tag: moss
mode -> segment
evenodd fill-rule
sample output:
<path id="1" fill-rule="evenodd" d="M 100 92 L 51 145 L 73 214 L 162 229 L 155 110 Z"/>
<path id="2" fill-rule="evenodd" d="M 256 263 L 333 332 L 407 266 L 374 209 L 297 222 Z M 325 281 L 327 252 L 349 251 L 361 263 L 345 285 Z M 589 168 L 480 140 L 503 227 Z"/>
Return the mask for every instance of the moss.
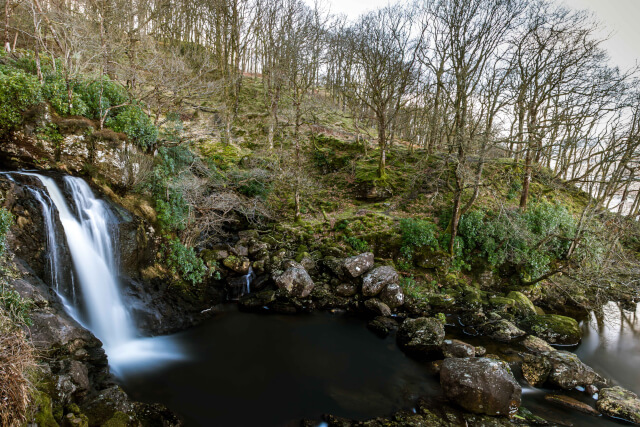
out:
<path id="1" fill-rule="evenodd" d="M 435 307 L 440 308 L 448 308 L 454 305 L 456 301 L 454 297 L 450 295 L 446 294 L 433 294 L 428 297 L 429 304 Z"/>
<path id="2" fill-rule="evenodd" d="M 535 315 L 527 317 L 521 324 L 528 332 L 553 344 L 568 345 L 575 345 L 580 342 L 582 335 L 581 330 L 577 321 L 569 317 L 558 315 L 547 314 L 545 315 Z"/>
<path id="3" fill-rule="evenodd" d="M 40 427 L 59 427 L 59 425 L 55 418 L 53 414 L 53 410 L 51 401 L 50 397 L 46 394 L 42 392 L 36 392 L 34 397 L 35 401 L 35 406 L 37 407 L 37 411 L 34 417 L 35 423 Z"/>
<path id="4" fill-rule="evenodd" d="M 511 291 L 506 297 L 514 300 L 516 313 L 515 314 L 520 316 L 525 317 L 537 314 L 535 307 L 533 304 L 523 293 L 515 291 Z"/>
<path id="5" fill-rule="evenodd" d="M 113 417 L 104 423 L 102 427 L 126 427 L 130 424 L 131 420 L 129 416 L 119 411 L 114 413 Z"/>

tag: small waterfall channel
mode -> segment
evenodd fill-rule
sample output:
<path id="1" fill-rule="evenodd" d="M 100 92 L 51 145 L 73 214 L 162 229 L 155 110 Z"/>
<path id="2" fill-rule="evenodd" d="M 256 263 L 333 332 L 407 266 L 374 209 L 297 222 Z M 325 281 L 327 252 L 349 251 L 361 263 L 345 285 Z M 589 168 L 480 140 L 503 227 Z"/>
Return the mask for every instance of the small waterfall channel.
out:
<path id="1" fill-rule="evenodd" d="M 41 204 L 47 235 L 47 248 L 50 280 L 53 288 L 61 300 L 67 313 L 101 340 L 108 356 L 110 365 L 117 375 L 124 369 L 138 367 L 142 364 L 148 367 L 162 361 L 180 359 L 182 355 L 169 337 L 145 338 L 141 337 L 121 295 L 117 257 L 115 251 L 115 225 L 118 221 L 105 202 L 95 197 L 87 183 L 79 177 L 64 176 L 64 183 L 72 202 L 71 206 L 55 180 L 44 175 L 27 172 L 16 172 L 15 174 L 36 177 L 45 188 L 27 187 L 33 196 Z M 65 265 L 60 253 L 62 244 L 60 240 L 65 238 L 73 264 L 71 274 L 63 273 L 71 266 Z M 56 211 L 65 235 L 59 237 L 55 225 Z M 72 283 L 63 283 L 66 279 Z"/>

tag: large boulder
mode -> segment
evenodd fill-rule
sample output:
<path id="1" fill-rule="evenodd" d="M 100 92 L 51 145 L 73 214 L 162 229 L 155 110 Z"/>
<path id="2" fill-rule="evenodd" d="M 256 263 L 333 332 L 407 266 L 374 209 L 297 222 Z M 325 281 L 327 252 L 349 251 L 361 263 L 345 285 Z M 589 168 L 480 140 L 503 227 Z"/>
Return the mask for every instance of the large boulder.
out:
<path id="1" fill-rule="evenodd" d="M 374 296 L 380 293 L 386 285 L 398 282 L 398 274 L 394 268 L 389 266 L 382 266 L 374 269 L 363 277 L 362 292 L 364 296 Z"/>
<path id="2" fill-rule="evenodd" d="M 479 414 L 496 415 L 510 415 L 517 411 L 521 402 L 521 387 L 516 380 L 505 362 L 487 358 L 449 358 L 444 360 L 440 372 L 440 382 L 445 396 L 468 411 Z"/>
<path id="3" fill-rule="evenodd" d="M 599 399 L 596 404 L 597 409 L 604 414 L 612 417 L 617 418 L 637 424 L 640 424 L 640 400 L 636 394 L 621 387 L 617 386 L 616 387 L 601 389 Z"/>
<path id="4" fill-rule="evenodd" d="M 545 340 L 551 344 L 566 345 L 576 345 L 580 343 L 582 336 L 581 330 L 577 321 L 569 317 L 558 315 L 547 314 L 545 315 L 535 315 L 527 317 L 520 325 L 529 333 Z"/>
<path id="5" fill-rule="evenodd" d="M 523 354 L 524 360 L 522 367 L 523 376 L 532 386 L 537 387 L 547 384 L 568 390 L 580 386 L 587 386 L 593 384 L 599 377 L 591 368 L 583 363 L 575 354 L 564 351 L 548 351 L 535 354 Z"/>
<path id="6" fill-rule="evenodd" d="M 370 252 L 360 254 L 352 257 L 346 258 L 343 263 L 343 269 L 350 277 L 354 278 L 358 277 L 372 269 L 374 264 L 374 254 Z"/>
<path id="7" fill-rule="evenodd" d="M 399 346 L 405 351 L 412 354 L 422 356 L 428 356 L 439 352 L 444 339 L 445 334 L 444 325 L 438 319 L 422 317 L 414 319 L 406 319 L 401 325 L 397 334 L 397 341 Z"/>
<path id="8" fill-rule="evenodd" d="M 393 309 L 402 306 L 404 303 L 404 294 L 402 289 L 399 284 L 395 283 L 390 283 L 385 287 L 379 295 L 379 298 L 388 306 Z"/>
<path id="9" fill-rule="evenodd" d="M 314 287 L 314 283 L 306 270 L 301 265 L 290 267 L 282 274 L 274 278 L 274 280 L 278 288 L 284 290 L 293 297 L 305 298 L 310 294 Z"/>

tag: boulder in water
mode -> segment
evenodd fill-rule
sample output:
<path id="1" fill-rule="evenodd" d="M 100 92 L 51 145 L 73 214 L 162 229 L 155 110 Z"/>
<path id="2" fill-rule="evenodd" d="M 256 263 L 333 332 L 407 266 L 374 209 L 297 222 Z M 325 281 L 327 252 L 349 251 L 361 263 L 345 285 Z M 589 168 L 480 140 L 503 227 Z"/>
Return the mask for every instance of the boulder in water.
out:
<path id="1" fill-rule="evenodd" d="M 444 325 L 438 319 L 422 317 L 414 319 L 406 319 L 400 326 L 397 336 L 398 345 L 405 351 L 420 356 L 428 356 L 439 352 L 444 339 L 445 334 Z"/>
<path id="2" fill-rule="evenodd" d="M 517 291 L 511 291 L 507 296 L 507 298 L 512 299 L 515 305 L 514 308 L 515 314 L 518 316 L 525 317 L 532 316 L 537 314 L 535 307 L 528 297 L 522 293 Z"/>
<path id="3" fill-rule="evenodd" d="M 354 278 L 358 277 L 367 272 L 373 268 L 374 262 L 374 254 L 370 252 L 367 252 L 351 257 L 345 259 L 342 265 L 344 270 L 350 277 Z"/>
<path id="4" fill-rule="evenodd" d="M 393 283 L 397 283 L 398 279 L 398 275 L 395 269 L 389 266 L 382 266 L 372 270 L 363 277 L 362 292 L 364 296 L 374 296 L 380 293 L 386 285 Z"/>
<path id="5" fill-rule="evenodd" d="M 391 316 L 391 312 L 390 308 L 383 302 L 376 298 L 372 298 L 364 302 L 365 307 L 372 312 L 378 315 L 385 316 Z"/>
<path id="6" fill-rule="evenodd" d="M 580 343 L 582 337 L 582 333 L 577 321 L 569 317 L 558 315 L 547 314 L 545 315 L 535 315 L 527 317 L 522 323 L 522 327 L 529 333 L 545 340 L 551 344 L 568 345 L 576 345 Z"/>
<path id="7" fill-rule="evenodd" d="M 621 387 L 617 386 L 616 387 L 601 389 L 599 399 L 596 404 L 597 409 L 604 414 L 612 417 L 617 418 L 637 424 L 640 424 L 640 400 L 636 394 Z"/>
<path id="8" fill-rule="evenodd" d="M 485 323 L 479 327 L 480 331 L 491 338 L 501 341 L 511 341 L 527 334 L 512 323 L 504 319 L 499 320 Z"/>
<path id="9" fill-rule="evenodd" d="M 276 284 L 278 288 L 284 290 L 293 297 L 304 298 L 310 294 L 314 287 L 314 283 L 306 270 L 300 265 L 289 266 L 284 273 L 274 278 Z"/>
<path id="10" fill-rule="evenodd" d="M 395 320 L 391 318 L 383 316 L 378 316 L 368 323 L 367 327 L 371 330 L 377 335 L 381 337 L 385 337 L 389 335 L 392 331 L 396 330 L 398 326 Z"/>
<path id="11" fill-rule="evenodd" d="M 475 347 L 469 344 L 459 340 L 455 339 L 451 340 L 448 339 L 443 341 L 442 348 L 445 358 L 470 358 L 475 357 L 476 353 Z"/>
<path id="12" fill-rule="evenodd" d="M 598 375 L 588 366 L 583 363 L 575 354 L 564 351 L 549 351 L 536 354 L 525 354 L 522 369 L 523 375 L 530 384 L 535 387 L 539 387 L 546 383 L 567 390 L 575 388 L 577 386 L 587 386 L 592 384 L 598 379 Z"/>
<path id="13" fill-rule="evenodd" d="M 446 397 L 470 412 L 491 415 L 503 415 L 507 416 L 516 412 L 521 404 L 521 387 L 513 376 L 507 364 L 501 361 L 487 358 L 449 358 L 444 360 L 440 372 L 440 382 Z"/>

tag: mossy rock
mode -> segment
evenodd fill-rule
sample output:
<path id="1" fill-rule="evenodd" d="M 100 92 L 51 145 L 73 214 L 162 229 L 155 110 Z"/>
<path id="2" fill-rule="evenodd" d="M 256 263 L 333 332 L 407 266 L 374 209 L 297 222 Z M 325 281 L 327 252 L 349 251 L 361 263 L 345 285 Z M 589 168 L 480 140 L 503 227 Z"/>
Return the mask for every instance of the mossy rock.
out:
<path id="1" fill-rule="evenodd" d="M 128 427 L 131 423 L 131 418 L 123 412 L 118 411 L 114 414 L 112 418 L 105 422 L 102 427 Z"/>
<path id="2" fill-rule="evenodd" d="M 34 417 L 34 422 L 40 427 L 59 427 L 58 423 L 55 419 L 53 413 L 52 405 L 50 397 L 46 394 L 41 392 L 36 392 L 34 396 L 34 401 L 37 411 Z"/>
<path id="3" fill-rule="evenodd" d="M 519 316 L 524 317 L 532 316 L 537 314 L 535 307 L 531 301 L 523 293 L 516 291 L 511 291 L 506 297 L 514 300 L 515 304 L 515 314 Z"/>
<path id="4" fill-rule="evenodd" d="M 558 315 L 547 314 L 545 315 L 536 315 L 530 316 L 523 320 L 521 326 L 529 333 L 543 339 L 552 344 L 563 345 L 576 345 L 580 343 L 582 336 L 582 332 L 577 321 L 569 317 Z"/>
<path id="5" fill-rule="evenodd" d="M 449 308 L 456 304 L 456 299 L 452 296 L 447 294 L 434 294 L 428 296 L 428 301 L 431 306 L 438 308 Z"/>
<path id="6" fill-rule="evenodd" d="M 513 299 L 505 297 L 493 297 L 489 299 L 489 305 L 499 311 L 506 312 L 514 308 L 516 303 Z"/>

